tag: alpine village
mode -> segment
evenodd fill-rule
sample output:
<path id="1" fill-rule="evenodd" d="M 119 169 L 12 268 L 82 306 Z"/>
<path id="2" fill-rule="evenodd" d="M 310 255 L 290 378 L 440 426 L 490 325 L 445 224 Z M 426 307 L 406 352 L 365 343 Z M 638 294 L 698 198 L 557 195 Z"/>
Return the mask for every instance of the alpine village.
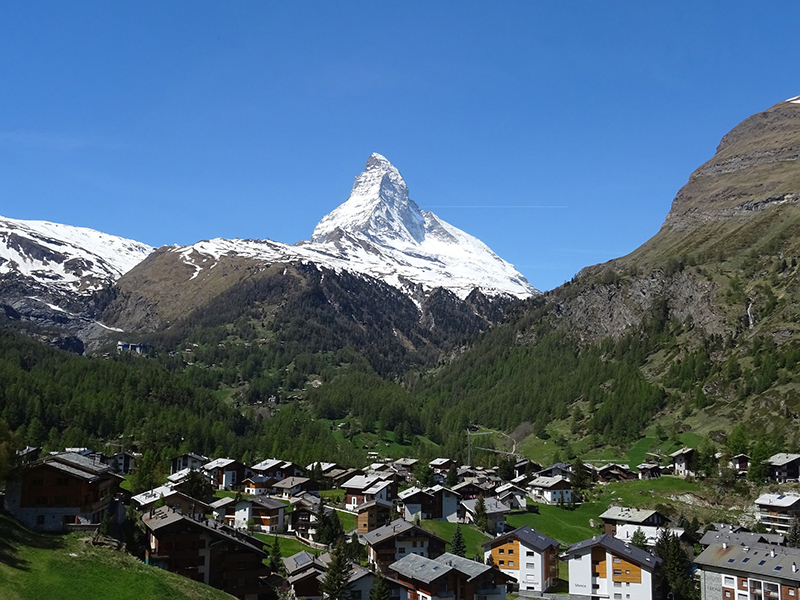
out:
<path id="1" fill-rule="evenodd" d="M 15 599 L 109 597 L 128 589 L 138 598 L 277 600 L 503 600 L 520 596 L 596 600 L 796 600 L 800 589 L 800 189 L 800 101 L 792 98 L 744 120 L 722 139 L 713 157 L 691 174 L 656 235 L 629 255 L 585 269 L 554 291 L 541 293 L 482 243 L 416 206 L 398 170 L 383 155 L 372 154 L 346 202 L 321 220 L 310 240 L 291 246 L 265 240 L 218 240 L 158 248 L 67 225 L 0 219 L 0 597 Z"/>

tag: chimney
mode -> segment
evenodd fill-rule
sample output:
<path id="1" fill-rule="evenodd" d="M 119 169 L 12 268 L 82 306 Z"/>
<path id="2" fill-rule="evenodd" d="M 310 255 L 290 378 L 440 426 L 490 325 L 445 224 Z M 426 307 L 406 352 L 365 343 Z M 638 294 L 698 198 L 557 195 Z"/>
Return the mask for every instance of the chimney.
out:
<path id="1" fill-rule="evenodd" d="M 773 557 L 773 559 L 776 555 L 775 549 L 773 547 L 770 552 L 771 557 Z"/>
<path id="2" fill-rule="evenodd" d="M 797 572 L 797 565 L 794 561 L 792 564 L 792 572 L 795 573 Z"/>
<path id="3" fill-rule="evenodd" d="M 728 548 L 728 546 L 727 542 L 723 542 L 722 546 L 724 550 Z"/>

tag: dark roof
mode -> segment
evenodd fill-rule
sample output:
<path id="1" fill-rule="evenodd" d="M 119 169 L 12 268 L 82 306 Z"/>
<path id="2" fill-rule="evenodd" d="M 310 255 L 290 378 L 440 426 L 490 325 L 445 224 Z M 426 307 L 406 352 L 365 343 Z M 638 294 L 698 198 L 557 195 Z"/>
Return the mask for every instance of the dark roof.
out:
<path id="1" fill-rule="evenodd" d="M 784 546 L 785 542 L 785 536 L 778 534 L 774 534 L 747 532 L 740 531 L 736 532 L 728 531 L 718 531 L 710 530 L 705 532 L 699 542 L 703 546 L 708 546 L 725 542 L 731 545 L 752 546 L 760 544 L 770 547 L 776 545 Z"/>
<path id="2" fill-rule="evenodd" d="M 74 453 L 58 453 L 60 454 L 51 455 L 32 463 L 27 467 L 30 469 L 42 466 L 47 466 L 78 478 L 86 480 L 91 483 L 105 478 L 112 477 L 119 479 L 123 479 L 122 477 L 113 473 L 110 466 L 93 460 L 90 458 Z"/>
<path id="3" fill-rule="evenodd" d="M 489 548 L 499 543 L 503 543 L 509 539 L 518 539 L 526 546 L 541 551 L 543 551 L 550 547 L 559 547 L 559 542 L 539 532 L 527 525 L 495 538 L 487 542 L 482 547 Z"/>
<path id="4" fill-rule="evenodd" d="M 161 530 L 181 522 L 191 527 L 205 530 L 214 536 L 237 544 L 259 554 L 265 559 L 269 554 L 263 550 L 263 544 L 258 538 L 239 532 L 234 529 L 221 524 L 213 520 L 207 522 L 193 519 L 176 512 L 166 506 L 142 515 L 142 521 L 148 529 L 154 532 Z"/>
<path id="5" fill-rule="evenodd" d="M 662 559 L 651 553 L 616 538 L 608 534 L 604 534 L 573 544 L 567 551 L 567 555 L 571 555 L 576 553 L 581 550 L 599 545 L 609 550 L 620 557 L 624 556 L 633 561 L 641 565 L 652 565 L 653 568 L 661 563 Z"/>
<path id="6" fill-rule="evenodd" d="M 800 571 L 795 571 L 800 565 L 800 549 L 794 548 L 775 546 L 767 548 L 722 544 L 712 544 L 695 559 L 695 563 L 701 567 L 708 567 L 730 571 L 740 572 L 800 582 Z"/>
<path id="7" fill-rule="evenodd" d="M 396 520 L 384 526 L 362 535 L 367 544 L 372 545 L 387 540 L 412 530 L 416 530 L 427 536 L 443 542 L 446 542 L 442 538 L 403 519 L 396 519 Z"/>
<path id="8" fill-rule="evenodd" d="M 358 512 L 370 508 L 374 506 L 378 506 L 391 509 L 394 503 L 380 499 L 376 499 L 359 505 L 354 509 Z"/>

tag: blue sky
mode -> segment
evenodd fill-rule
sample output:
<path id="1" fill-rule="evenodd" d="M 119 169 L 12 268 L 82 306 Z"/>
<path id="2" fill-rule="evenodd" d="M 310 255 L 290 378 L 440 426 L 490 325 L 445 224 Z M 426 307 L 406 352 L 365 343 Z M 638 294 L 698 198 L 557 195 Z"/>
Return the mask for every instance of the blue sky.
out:
<path id="1" fill-rule="evenodd" d="M 4 2 L 0 13 L 0 216 L 80 225 L 158 245 L 186 244 L 213 237 L 268 238 L 289 243 L 308 238 L 318 219 L 344 201 L 370 153 L 383 153 L 403 174 L 418 205 L 484 241 L 542 290 L 558 286 L 585 266 L 627 254 L 657 232 L 676 193 L 694 169 L 712 156 L 721 136 L 747 116 L 800 93 L 795 31 L 800 15 L 797 3 L 707 2 L 682 3 L 578 2 L 267 2 Z"/>

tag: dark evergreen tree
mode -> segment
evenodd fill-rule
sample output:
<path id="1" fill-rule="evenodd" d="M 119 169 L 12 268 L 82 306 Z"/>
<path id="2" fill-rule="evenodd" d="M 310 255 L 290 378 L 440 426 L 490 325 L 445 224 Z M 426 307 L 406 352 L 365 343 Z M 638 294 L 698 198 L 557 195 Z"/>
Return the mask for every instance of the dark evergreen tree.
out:
<path id="1" fill-rule="evenodd" d="M 320 588 L 324 600 L 346 600 L 349 594 L 349 579 L 352 567 L 348 559 L 348 552 L 347 545 L 344 538 L 340 537 L 330 552 L 331 558 L 329 565 L 324 578 L 321 583 Z"/>
<path id="2" fill-rule="evenodd" d="M 641 528 L 637 528 L 631 538 L 631 545 L 639 548 L 645 550 L 647 549 L 647 539 L 644 533 Z"/>
<path id="3" fill-rule="evenodd" d="M 451 488 L 459 483 L 458 470 L 456 466 L 455 462 L 453 462 L 448 470 L 446 481 L 446 486 Z"/>
<path id="4" fill-rule="evenodd" d="M 475 506 L 475 525 L 480 530 L 487 533 L 491 533 L 489 519 L 486 510 L 485 500 L 483 494 L 479 494 Z"/>
<path id="5" fill-rule="evenodd" d="M 575 459 L 572 465 L 571 483 L 574 489 L 578 492 L 585 490 L 591 485 L 591 477 L 588 468 L 582 460 L 579 457 Z"/>
<path id="6" fill-rule="evenodd" d="M 800 548 L 800 520 L 798 517 L 794 517 L 792 521 L 791 525 L 786 537 L 786 542 L 787 546 L 795 548 Z"/>
<path id="7" fill-rule="evenodd" d="M 434 485 L 434 474 L 432 469 L 427 462 L 423 461 L 416 469 L 416 477 L 420 487 L 428 487 Z"/>
<path id="8" fill-rule="evenodd" d="M 278 574 L 282 576 L 286 574 L 285 564 L 284 564 L 281 551 L 279 537 L 275 535 L 269 552 L 268 565 L 272 573 Z"/>
<path id="9" fill-rule="evenodd" d="M 213 495 L 213 488 L 207 477 L 200 470 L 191 470 L 183 481 L 180 486 L 181 491 L 191 497 L 205 502 L 208 497 Z"/>
<path id="10" fill-rule="evenodd" d="M 391 592 L 388 582 L 381 572 L 378 571 L 375 575 L 373 586 L 369 594 L 369 600 L 390 600 Z"/>
<path id="11" fill-rule="evenodd" d="M 450 551 L 451 553 L 464 558 L 466 551 L 466 546 L 460 526 L 458 524 L 452 538 Z"/>

